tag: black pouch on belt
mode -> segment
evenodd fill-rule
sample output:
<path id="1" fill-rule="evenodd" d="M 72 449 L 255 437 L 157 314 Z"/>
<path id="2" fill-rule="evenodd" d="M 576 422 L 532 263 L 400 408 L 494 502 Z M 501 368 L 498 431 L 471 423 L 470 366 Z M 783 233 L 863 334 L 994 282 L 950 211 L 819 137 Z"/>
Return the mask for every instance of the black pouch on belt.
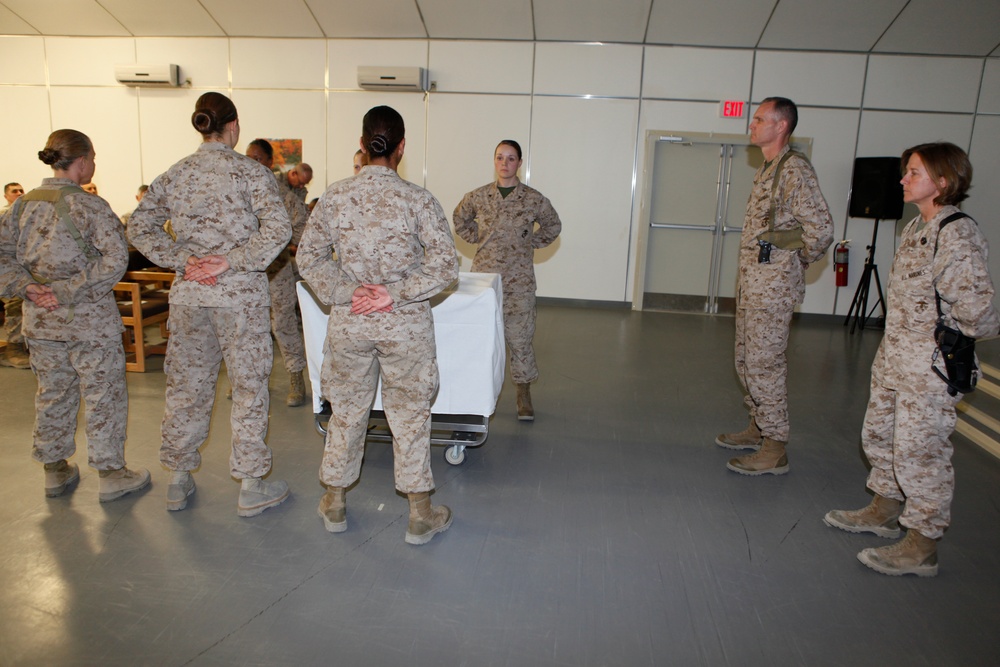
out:
<path id="1" fill-rule="evenodd" d="M 932 366 L 935 373 L 945 381 L 948 386 L 948 393 L 953 396 L 959 392 L 966 394 L 974 390 L 979 374 L 975 358 L 975 339 L 966 336 L 957 330 L 946 326 L 939 322 L 936 327 L 934 336 L 939 348 L 935 355 L 939 353 L 944 362 L 947 376 L 936 366 Z"/>

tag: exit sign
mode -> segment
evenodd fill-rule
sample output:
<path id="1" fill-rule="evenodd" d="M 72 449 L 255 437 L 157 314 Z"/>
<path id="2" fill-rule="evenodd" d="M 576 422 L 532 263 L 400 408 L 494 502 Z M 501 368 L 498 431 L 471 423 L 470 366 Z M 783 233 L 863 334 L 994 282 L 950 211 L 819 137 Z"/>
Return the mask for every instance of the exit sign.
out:
<path id="1" fill-rule="evenodd" d="M 746 105 L 744 101 L 736 100 L 726 100 L 721 103 L 721 117 L 728 118 L 742 118 L 745 114 Z"/>

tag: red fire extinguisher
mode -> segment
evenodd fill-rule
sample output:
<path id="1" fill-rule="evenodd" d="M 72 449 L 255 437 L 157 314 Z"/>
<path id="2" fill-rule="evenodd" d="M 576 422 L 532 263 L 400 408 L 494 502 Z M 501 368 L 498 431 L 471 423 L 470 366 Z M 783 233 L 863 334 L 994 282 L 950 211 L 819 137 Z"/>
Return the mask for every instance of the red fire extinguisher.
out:
<path id="1" fill-rule="evenodd" d="M 836 244 L 834 256 L 835 274 L 837 287 L 846 287 L 848 283 L 849 244 L 851 240 L 842 240 Z"/>

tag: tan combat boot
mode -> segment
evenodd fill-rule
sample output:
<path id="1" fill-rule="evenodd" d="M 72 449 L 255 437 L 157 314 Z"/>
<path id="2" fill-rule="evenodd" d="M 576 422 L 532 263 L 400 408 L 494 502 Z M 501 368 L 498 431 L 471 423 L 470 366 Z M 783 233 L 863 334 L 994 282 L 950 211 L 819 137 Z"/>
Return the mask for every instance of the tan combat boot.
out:
<path id="1" fill-rule="evenodd" d="M 753 418 L 751 417 L 748 427 L 744 431 L 737 433 L 721 434 L 715 438 L 715 442 L 718 446 L 736 450 L 746 449 L 759 450 L 761 443 L 762 435 Z"/>
<path id="2" fill-rule="evenodd" d="M 884 538 L 897 538 L 901 533 L 898 521 L 901 511 L 901 502 L 875 494 L 873 499 L 867 507 L 855 511 L 837 510 L 832 510 L 825 515 L 823 520 L 826 525 L 853 533 L 871 533 Z"/>
<path id="3" fill-rule="evenodd" d="M 328 532 L 337 533 L 347 531 L 346 506 L 346 489 L 342 487 L 329 487 L 319 503 L 318 512 L 323 519 L 325 528 Z"/>
<path id="4" fill-rule="evenodd" d="M 517 412 L 519 421 L 534 421 L 534 414 L 530 391 L 530 383 L 517 383 Z"/>
<path id="5" fill-rule="evenodd" d="M 241 483 L 241 489 L 238 499 L 238 516 L 245 517 L 257 516 L 267 509 L 278 505 L 288 498 L 290 493 L 287 483 L 283 481 L 266 481 L 260 478 L 244 478 Z"/>
<path id="6" fill-rule="evenodd" d="M 303 376 L 303 371 L 301 371 L 290 374 L 290 389 L 286 401 L 287 407 L 297 407 L 303 405 L 305 401 L 305 384 Z"/>
<path id="7" fill-rule="evenodd" d="M 924 577 L 934 577 L 938 572 L 938 566 L 936 548 L 936 540 L 926 537 L 917 531 L 910 528 L 902 540 L 891 545 L 877 548 L 867 548 L 858 554 L 858 559 L 866 566 L 880 573 L 892 576 L 911 574 Z"/>
<path id="8" fill-rule="evenodd" d="M 187 505 L 188 499 L 195 491 L 195 483 L 193 477 L 189 471 L 173 471 L 168 486 L 166 498 L 166 509 L 169 511 L 179 511 L 185 509 Z"/>
<path id="9" fill-rule="evenodd" d="M 79 469 L 76 463 L 70 464 L 64 459 L 44 465 L 45 475 L 45 493 L 46 497 L 57 497 L 63 494 L 71 485 L 79 480 Z"/>
<path id="10" fill-rule="evenodd" d="M 785 451 L 786 443 L 764 437 L 760 449 L 755 453 L 732 459 L 727 464 L 727 468 L 740 474 L 756 476 L 766 474 L 782 475 L 788 472 L 788 458 Z"/>
<path id="11" fill-rule="evenodd" d="M 13 368 L 26 369 L 30 369 L 30 359 L 28 351 L 26 347 L 23 343 L 8 343 L 2 355 L 0 355 L 0 365 Z"/>
<path id="12" fill-rule="evenodd" d="M 427 544 L 437 533 L 445 531 L 451 526 L 453 518 L 451 509 L 443 505 L 431 507 L 429 492 L 408 493 L 409 507 L 409 522 L 405 538 L 406 543 L 417 545 Z"/>
<path id="13" fill-rule="evenodd" d="M 126 467 L 114 470 L 104 470 L 99 472 L 99 502 L 109 502 L 115 500 L 125 495 L 145 488 L 150 482 L 151 477 L 149 471 L 143 468 L 131 470 Z"/>

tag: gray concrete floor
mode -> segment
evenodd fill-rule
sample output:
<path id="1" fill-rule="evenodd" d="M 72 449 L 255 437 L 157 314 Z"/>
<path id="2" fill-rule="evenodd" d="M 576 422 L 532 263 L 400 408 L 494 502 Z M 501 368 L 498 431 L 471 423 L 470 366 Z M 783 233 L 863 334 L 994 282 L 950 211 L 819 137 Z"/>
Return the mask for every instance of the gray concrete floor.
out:
<path id="1" fill-rule="evenodd" d="M 940 545 L 941 573 L 935 580 L 876 575 L 854 559 L 860 548 L 889 542 L 830 529 L 820 521 L 827 509 L 863 507 L 868 501 L 859 436 L 878 331 L 850 335 L 839 323 L 796 322 L 790 344 L 791 473 L 783 477 L 745 478 L 725 470 L 731 453 L 712 445 L 716 432 L 743 428 L 746 419 L 732 364 L 732 319 L 545 305 L 541 309 L 536 342 L 542 377 L 533 389 L 538 417 L 534 425 L 516 422 L 511 385 L 504 389 L 487 442 L 458 467 L 445 464 L 440 447 L 434 451 L 435 499 L 456 511 L 453 528 L 422 548 L 405 545 L 406 501 L 393 490 L 390 446 L 369 443 L 360 484 L 348 494 L 349 531 L 328 535 L 315 511 L 322 491 L 316 476 L 322 448 L 309 407 L 285 408 L 286 374 L 275 368 L 269 443 L 274 450 L 274 476 L 290 481 L 293 497 L 252 520 L 236 516 L 237 483 L 228 477 L 228 405 L 221 380 L 213 427 L 188 510 L 169 514 L 163 507 L 167 478 L 157 459 L 164 379 L 158 357 L 147 374 L 130 374 L 129 464 L 151 468 L 154 482 L 146 492 L 102 506 L 79 436 L 82 480 L 72 494 L 47 501 L 42 492 L 42 467 L 30 459 L 34 381 L 31 372 L 0 368 L 4 399 L 0 403 L 0 665 L 461 665 L 477 666 L 802 665 L 1000 665 L 1000 463 L 956 434 L 957 489 L 952 527 Z M 986 358 L 1000 356 L 992 343 L 981 347 Z"/>

